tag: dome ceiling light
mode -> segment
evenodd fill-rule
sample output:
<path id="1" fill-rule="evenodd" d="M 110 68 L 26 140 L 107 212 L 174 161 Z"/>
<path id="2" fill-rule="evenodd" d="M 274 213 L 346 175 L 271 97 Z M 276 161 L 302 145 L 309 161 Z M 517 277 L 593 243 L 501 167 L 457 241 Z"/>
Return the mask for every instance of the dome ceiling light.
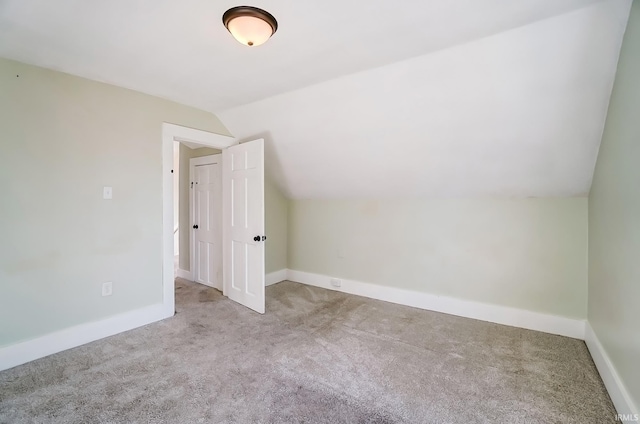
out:
<path id="1" fill-rule="evenodd" d="M 264 43 L 277 31 L 278 25 L 276 19 L 269 13 L 261 9 L 249 6 L 240 6 L 229 9 L 225 12 L 222 18 L 224 25 L 237 41 L 248 46 L 257 46 Z"/>

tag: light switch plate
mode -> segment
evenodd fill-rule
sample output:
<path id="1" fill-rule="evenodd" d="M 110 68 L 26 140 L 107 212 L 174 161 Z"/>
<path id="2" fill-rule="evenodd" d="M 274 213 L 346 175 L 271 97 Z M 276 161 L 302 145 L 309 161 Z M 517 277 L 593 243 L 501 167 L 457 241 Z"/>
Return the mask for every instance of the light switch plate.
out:
<path id="1" fill-rule="evenodd" d="M 112 282 L 106 282 L 102 284 L 102 296 L 111 296 L 113 291 L 113 287 Z"/>
<path id="2" fill-rule="evenodd" d="M 104 187 L 103 190 L 103 199 L 112 199 L 113 192 L 112 191 L 112 187 Z"/>

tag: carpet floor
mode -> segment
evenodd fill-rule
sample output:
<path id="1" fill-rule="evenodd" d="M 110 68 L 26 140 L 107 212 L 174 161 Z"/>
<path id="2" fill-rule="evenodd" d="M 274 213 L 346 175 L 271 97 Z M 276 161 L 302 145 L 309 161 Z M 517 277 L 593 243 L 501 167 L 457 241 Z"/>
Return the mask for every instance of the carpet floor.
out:
<path id="1" fill-rule="evenodd" d="M 216 290 L 177 278 L 175 317 L 57 354 L 0 373 L 0 423 L 581 423 L 615 423 L 615 411 L 583 341 L 431 312 L 284 281 L 267 288 L 267 313 L 261 316 L 227 299 Z"/>

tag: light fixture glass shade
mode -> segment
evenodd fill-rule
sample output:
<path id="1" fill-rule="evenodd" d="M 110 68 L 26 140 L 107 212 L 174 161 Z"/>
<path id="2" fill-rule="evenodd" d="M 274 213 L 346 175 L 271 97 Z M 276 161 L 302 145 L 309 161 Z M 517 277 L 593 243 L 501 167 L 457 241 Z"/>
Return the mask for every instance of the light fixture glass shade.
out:
<path id="1" fill-rule="evenodd" d="M 249 6 L 241 6 L 228 9 L 223 16 L 223 23 L 236 40 L 245 45 L 250 46 L 257 46 L 266 42 L 276 31 L 278 26 L 277 22 L 273 16 L 267 12 L 261 9 Z"/>
<path id="2" fill-rule="evenodd" d="M 266 22 L 260 18 L 249 16 L 241 16 L 228 21 L 228 30 L 233 35 L 236 40 L 245 45 L 252 46 L 257 46 L 263 44 L 270 38 L 273 33 L 272 27 Z"/>

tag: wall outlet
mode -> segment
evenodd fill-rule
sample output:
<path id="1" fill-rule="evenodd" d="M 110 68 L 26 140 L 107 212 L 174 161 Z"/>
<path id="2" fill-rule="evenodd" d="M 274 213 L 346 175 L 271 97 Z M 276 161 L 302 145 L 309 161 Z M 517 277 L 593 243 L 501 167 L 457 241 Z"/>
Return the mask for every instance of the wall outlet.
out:
<path id="1" fill-rule="evenodd" d="M 113 287 L 112 286 L 112 282 L 106 282 L 102 284 L 102 296 L 111 296 Z"/>
<path id="2" fill-rule="evenodd" d="M 107 186 L 103 187 L 103 199 L 112 199 L 113 194 L 113 190 L 112 187 L 105 187 Z"/>
<path id="3" fill-rule="evenodd" d="M 335 287 L 341 287 L 341 281 L 340 279 L 332 278 L 330 280 L 330 284 Z"/>

